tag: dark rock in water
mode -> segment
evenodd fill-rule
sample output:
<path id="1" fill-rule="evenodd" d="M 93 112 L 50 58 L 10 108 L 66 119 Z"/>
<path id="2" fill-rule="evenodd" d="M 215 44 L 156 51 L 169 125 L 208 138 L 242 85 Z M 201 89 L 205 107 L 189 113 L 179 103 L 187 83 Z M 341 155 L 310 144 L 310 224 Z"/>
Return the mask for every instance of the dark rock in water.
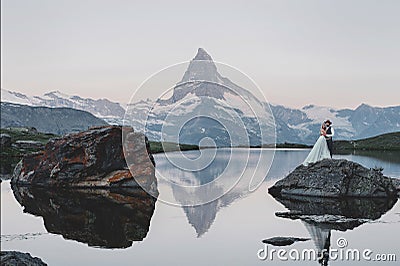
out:
<path id="1" fill-rule="evenodd" d="M 76 134 L 71 134 L 59 139 L 53 139 L 48 142 L 42 152 L 35 153 L 26 155 L 15 168 L 12 180 L 12 184 L 25 185 L 70 187 L 138 187 L 138 183 L 147 190 L 153 191 L 152 195 L 157 195 L 157 187 L 154 168 L 154 160 L 149 151 L 149 145 L 147 139 L 143 134 L 134 132 L 131 128 L 116 126 L 96 127 Z M 134 162 L 128 166 L 126 162 L 123 150 L 126 150 L 127 161 Z M 126 134 L 126 141 L 122 145 L 122 134 Z"/>
<path id="2" fill-rule="evenodd" d="M 385 213 L 393 207 L 397 200 L 396 198 L 344 198 L 338 199 L 285 195 L 286 196 L 275 198 L 275 199 L 284 205 L 290 212 L 277 212 L 276 216 L 283 218 L 294 219 L 299 219 L 310 224 L 316 225 L 321 228 L 343 231 L 351 230 L 360 225 L 380 218 Z"/>
<path id="3" fill-rule="evenodd" d="M 293 219 L 294 220 L 299 219 L 308 223 L 312 224 L 316 224 L 325 228 L 341 231 L 351 230 L 361 225 L 362 224 L 370 221 L 369 219 L 351 218 L 339 215 L 331 215 L 327 214 L 319 215 L 308 215 L 289 212 L 278 212 L 275 214 L 277 217 Z"/>
<path id="4" fill-rule="evenodd" d="M 12 187 L 15 197 L 24 209 L 24 212 L 43 217 L 44 225 L 47 231 L 50 233 L 62 235 L 66 239 L 70 239 L 96 247 L 109 248 L 126 248 L 132 246 L 134 241 L 142 241 L 146 236 L 149 230 L 151 219 L 155 209 L 156 198 L 149 195 L 142 189 L 138 188 L 86 189 L 75 189 L 45 188 L 28 186 L 18 187 L 14 185 Z"/>
<path id="5" fill-rule="evenodd" d="M 390 178 L 386 177 L 378 170 L 366 168 L 357 163 L 345 160 L 338 160 L 326 159 L 307 166 L 300 165 L 285 178 L 277 182 L 269 189 L 269 193 L 274 196 L 285 195 L 301 195 L 306 196 L 329 197 L 397 197 L 397 192 Z"/>
<path id="6" fill-rule="evenodd" d="M 40 259 L 36 257 L 32 257 L 29 253 L 25 253 L 14 251 L 1 251 L 1 259 L 0 261 L 2 266 L 17 266 L 15 265 L 21 266 L 25 266 L 23 265 L 30 266 L 43 266 L 48 265 L 45 263 Z"/>
<path id="7" fill-rule="evenodd" d="M 296 242 L 303 241 L 307 241 L 311 239 L 309 238 L 305 238 L 287 237 L 273 237 L 271 238 L 262 240 L 263 243 L 270 244 L 276 246 L 286 246 L 291 245 Z"/>
<path id="8" fill-rule="evenodd" d="M 11 146 L 11 136 L 7 134 L 0 134 L 0 143 L 1 149 L 6 148 L 12 147 Z"/>

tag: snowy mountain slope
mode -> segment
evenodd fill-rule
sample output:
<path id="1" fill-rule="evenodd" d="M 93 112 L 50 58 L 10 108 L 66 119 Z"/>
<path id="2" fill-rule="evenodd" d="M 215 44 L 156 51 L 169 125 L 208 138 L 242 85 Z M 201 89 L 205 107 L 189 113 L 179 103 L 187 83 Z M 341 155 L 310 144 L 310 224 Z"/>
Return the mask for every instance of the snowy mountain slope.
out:
<path id="1" fill-rule="evenodd" d="M 349 120 L 351 116 L 340 116 L 338 111 L 332 108 L 328 107 L 318 106 L 313 105 L 309 105 L 302 108 L 301 110 L 305 113 L 307 117 L 310 121 L 306 123 L 300 123 L 298 126 L 301 128 L 305 128 L 311 130 L 310 134 L 314 135 L 314 133 L 320 131 L 314 131 L 315 125 L 319 128 L 324 120 L 330 119 L 334 124 L 334 128 L 337 129 L 335 132 L 337 134 L 336 138 L 345 139 L 351 138 L 353 136 L 357 133 L 355 129 Z"/>
<path id="2" fill-rule="evenodd" d="M 28 105 L 34 106 L 33 100 L 34 101 L 33 97 L 20 93 L 7 90 L 3 89 L 1 89 L 1 102 L 5 102 L 17 104 Z"/>
<path id="3" fill-rule="evenodd" d="M 335 139 L 360 139 L 390 132 L 400 131 L 400 106 L 380 108 L 362 104 L 354 110 L 348 109 L 337 109 L 326 107 L 311 105 L 306 106 L 301 109 L 292 109 L 279 106 L 272 106 L 273 111 L 277 125 L 278 137 L 278 142 L 286 141 L 313 144 L 318 137 L 320 127 L 322 122 L 329 118 L 332 122 L 335 129 Z"/>
<path id="4" fill-rule="evenodd" d="M 34 106 L 41 106 L 54 108 L 55 107 L 66 107 L 89 112 L 97 117 L 107 120 L 119 123 L 125 112 L 124 108 L 118 103 L 112 102 L 106 99 L 98 99 L 96 100 L 88 98 L 82 98 L 78 96 L 71 96 L 57 91 L 53 91 L 40 96 L 30 96 L 20 93 L 9 91 L 10 90 L 1 89 L 1 101 L 4 102 Z"/>

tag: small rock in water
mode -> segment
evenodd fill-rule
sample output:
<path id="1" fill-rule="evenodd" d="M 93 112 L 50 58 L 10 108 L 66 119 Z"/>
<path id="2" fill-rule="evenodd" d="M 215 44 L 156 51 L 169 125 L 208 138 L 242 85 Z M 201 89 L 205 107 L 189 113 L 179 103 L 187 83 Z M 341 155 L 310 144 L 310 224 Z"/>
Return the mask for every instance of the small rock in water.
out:
<path id="1" fill-rule="evenodd" d="M 1 257 L 0 262 L 2 266 L 7 266 L 24 265 L 39 266 L 43 266 L 48 265 L 45 263 L 40 259 L 36 257 L 32 257 L 29 253 L 25 253 L 14 251 L 1 251 Z"/>
<path id="2" fill-rule="evenodd" d="M 276 246 L 286 246 L 291 245 L 296 242 L 303 241 L 307 241 L 311 239 L 309 238 L 305 238 L 287 237 L 273 237 L 271 238 L 270 238 L 262 240 L 263 243 L 270 244 Z"/>

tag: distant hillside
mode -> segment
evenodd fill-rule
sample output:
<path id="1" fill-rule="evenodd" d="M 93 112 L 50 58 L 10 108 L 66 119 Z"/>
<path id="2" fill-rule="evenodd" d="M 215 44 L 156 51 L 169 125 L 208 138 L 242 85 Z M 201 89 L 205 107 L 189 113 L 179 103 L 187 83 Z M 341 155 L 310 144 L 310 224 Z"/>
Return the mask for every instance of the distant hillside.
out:
<path id="1" fill-rule="evenodd" d="M 350 141 L 339 140 L 334 142 L 334 147 L 335 151 L 361 150 L 388 150 L 386 151 L 400 150 L 400 132 L 396 132 L 392 133 L 389 133 L 369 138 L 360 140 Z"/>
<path id="2" fill-rule="evenodd" d="M 37 107 L 1 102 L 1 128 L 16 127 L 34 127 L 40 132 L 51 133 L 59 135 L 86 130 L 90 127 L 96 126 L 107 125 L 106 122 L 85 111 L 77 110 L 69 108 L 59 108 Z"/>
<path id="3" fill-rule="evenodd" d="M 23 155 L 41 150 L 48 141 L 52 138 L 58 137 L 56 135 L 38 132 L 31 128 L 0 128 L 0 144 L 1 142 L 0 151 L 0 177 L 9 177 L 18 161 L 20 160 Z"/>
<path id="4" fill-rule="evenodd" d="M 179 144 L 171 142 L 159 142 L 151 141 L 149 142 L 150 146 L 151 153 L 160 153 L 164 152 L 181 151 L 195 150 L 199 150 L 199 146 L 197 145 Z"/>

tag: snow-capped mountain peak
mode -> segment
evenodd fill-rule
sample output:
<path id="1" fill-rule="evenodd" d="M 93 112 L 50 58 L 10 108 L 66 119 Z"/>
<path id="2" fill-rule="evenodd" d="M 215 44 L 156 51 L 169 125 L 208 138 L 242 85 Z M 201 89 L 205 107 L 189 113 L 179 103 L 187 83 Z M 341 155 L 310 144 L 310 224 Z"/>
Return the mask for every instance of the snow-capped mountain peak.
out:
<path id="1" fill-rule="evenodd" d="M 219 74 L 217 68 L 210 55 L 203 49 L 199 48 L 197 53 L 195 57 L 191 61 L 180 83 L 185 83 L 191 81 L 203 81 L 216 82 L 216 83 L 220 82 Z"/>
<path id="2" fill-rule="evenodd" d="M 196 56 L 192 59 L 194 60 L 198 60 L 213 61 L 211 56 L 202 48 L 198 48 L 198 50 Z"/>
<path id="3" fill-rule="evenodd" d="M 230 81 L 229 79 L 220 75 L 216 65 L 209 54 L 204 49 L 199 48 L 196 55 L 190 62 L 180 82 L 175 85 L 170 96 L 155 100 L 153 104 L 149 106 L 142 102 L 130 104 L 127 110 L 127 120 L 135 128 L 140 131 L 145 130 L 150 139 L 169 141 L 174 141 L 174 137 L 177 137 L 178 133 L 171 133 L 177 128 L 183 129 L 179 133 L 180 143 L 199 144 L 200 140 L 207 137 L 214 140 L 218 146 L 242 145 L 260 145 L 264 143 L 273 143 L 275 137 L 273 127 L 273 118 L 264 107 L 263 103 L 253 96 L 253 94 Z M 138 117 L 144 118 L 146 121 L 138 121 Z M 161 129 L 168 133 L 162 135 Z M 267 128 L 271 130 L 262 134 Z M 179 125 L 185 119 L 185 124 Z M 228 129 L 233 132 L 228 133 Z"/>

